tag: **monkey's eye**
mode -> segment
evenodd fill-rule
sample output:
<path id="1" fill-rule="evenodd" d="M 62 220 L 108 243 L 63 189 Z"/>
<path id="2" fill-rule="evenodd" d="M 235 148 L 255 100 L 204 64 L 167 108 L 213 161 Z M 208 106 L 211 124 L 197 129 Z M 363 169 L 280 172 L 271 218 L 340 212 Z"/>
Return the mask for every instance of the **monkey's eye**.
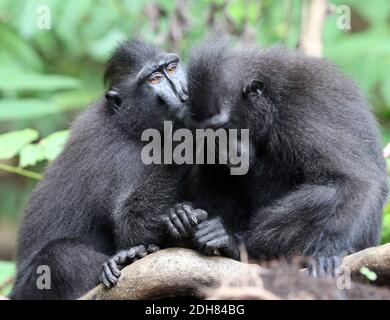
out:
<path id="1" fill-rule="evenodd" d="M 153 73 L 148 80 L 149 83 L 153 84 L 153 85 L 158 83 L 162 80 L 163 76 L 160 72 L 155 72 L 157 73 Z"/>
<path id="2" fill-rule="evenodd" d="M 170 63 L 172 64 L 168 65 L 167 69 L 168 73 L 172 75 L 173 74 L 176 72 L 177 68 L 177 63 Z"/>

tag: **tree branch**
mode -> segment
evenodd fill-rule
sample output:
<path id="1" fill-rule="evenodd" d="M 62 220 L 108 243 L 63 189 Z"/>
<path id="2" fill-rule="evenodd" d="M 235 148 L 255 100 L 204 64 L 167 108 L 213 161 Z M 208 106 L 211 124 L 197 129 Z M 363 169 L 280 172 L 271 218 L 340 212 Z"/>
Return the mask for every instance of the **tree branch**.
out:
<path id="1" fill-rule="evenodd" d="M 280 295 L 273 293 L 299 286 L 306 286 L 315 293 L 303 295 L 303 298 L 315 296 L 316 286 L 321 293 L 324 286 L 329 286 L 329 298 L 339 297 L 340 293 L 332 279 L 309 279 L 304 275 L 294 272 L 285 277 L 287 282 L 283 284 L 282 278 L 287 274 L 285 270 L 272 272 L 255 264 L 248 264 L 217 256 L 208 257 L 192 250 L 179 248 L 170 248 L 153 253 L 123 269 L 122 274 L 116 286 L 108 290 L 102 285 L 97 286 L 80 299 L 87 300 L 124 299 L 128 300 L 137 299 L 152 299 L 168 297 L 188 296 L 207 297 L 235 297 L 238 291 L 242 294 L 239 298 L 264 299 L 279 299 Z M 385 283 L 390 284 L 390 243 L 382 246 L 367 249 L 346 257 L 343 263 L 343 267 L 350 271 L 352 275 L 358 278 L 361 276 L 360 269 L 364 266 L 377 273 L 378 277 L 378 283 Z M 353 290 L 347 294 L 357 297 L 365 297 L 364 292 L 370 291 L 368 298 L 386 296 L 390 299 L 390 293 L 371 286 L 357 285 L 360 291 L 356 294 Z M 282 288 L 272 288 L 276 283 Z M 264 289 L 264 282 L 267 283 L 267 289 Z M 297 285 L 298 278 L 301 283 Z M 270 282 L 270 277 L 274 279 Z"/>
<path id="2" fill-rule="evenodd" d="M 356 253 L 350 255 L 344 258 L 343 263 L 343 268 L 349 268 L 353 277 L 358 280 L 364 280 L 364 278 L 360 271 L 362 267 L 366 267 L 372 271 L 376 273 L 377 277 L 375 284 L 380 285 L 386 285 L 390 287 L 390 242 L 381 246 L 369 248 Z"/>
<path id="3" fill-rule="evenodd" d="M 88 300 L 115 299 L 147 299 L 177 296 L 183 296 L 196 295 L 202 287 L 210 287 L 223 281 L 227 281 L 237 283 L 243 278 L 254 273 L 258 275 L 262 268 L 256 265 L 250 265 L 219 256 L 206 257 L 193 250 L 177 248 L 169 248 L 149 255 L 139 260 L 122 270 L 122 274 L 116 286 L 110 289 L 106 289 L 102 284 L 98 286 L 81 298 Z"/>
<path id="4" fill-rule="evenodd" d="M 322 33 L 327 11 L 327 0 L 310 0 L 309 3 L 306 1 L 302 1 L 301 20 L 301 25 L 300 44 L 299 46 L 306 54 L 317 57 L 322 57 Z"/>

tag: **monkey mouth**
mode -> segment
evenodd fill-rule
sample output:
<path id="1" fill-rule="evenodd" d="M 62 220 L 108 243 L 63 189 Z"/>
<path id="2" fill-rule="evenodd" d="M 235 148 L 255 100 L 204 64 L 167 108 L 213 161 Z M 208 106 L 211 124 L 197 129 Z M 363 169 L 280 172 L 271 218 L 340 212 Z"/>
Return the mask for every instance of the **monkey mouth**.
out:
<path id="1" fill-rule="evenodd" d="M 161 107 L 169 113 L 169 117 L 173 120 L 177 120 L 182 121 L 187 117 L 189 113 L 189 109 L 186 103 L 174 101 L 171 101 L 167 102 L 163 99 L 159 98 L 159 102 Z"/>
<path id="2" fill-rule="evenodd" d="M 177 119 L 182 121 L 183 120 L 187 118 L 189 111 L 189 109 L 187 105 L 185 104 L 183 104 L 176 114 Z"/>

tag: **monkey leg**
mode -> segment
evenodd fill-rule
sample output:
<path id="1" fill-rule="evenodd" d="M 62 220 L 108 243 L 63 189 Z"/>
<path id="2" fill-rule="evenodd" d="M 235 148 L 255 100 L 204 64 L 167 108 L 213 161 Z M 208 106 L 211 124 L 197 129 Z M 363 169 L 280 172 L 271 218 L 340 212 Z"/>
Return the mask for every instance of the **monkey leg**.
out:
<path id="1" fill-rule="evenodd" d="M 254 213 L 245 236 L 245 242 L 250 256 L 254 258 L 268 257 L 273 258 L 300 255 L 314 258 L 309 265 L 309 271 L 313 276 L 334 275 L 342 257 L 346 255 L 376 244 L 374 235 L 377 234 L 377 226 L 371 222 L 375 217 L 377 204 L 367 194 L 379 192 L 375 185 L 373 186 L 347 180 L 334 184 L 330 183 L 321 185 L 304 184 L 277 200 L 268 207 L 261 208 Z"/>
<path id="2" fill-rule="evenodd" d="M 106 255 L 95 251 L 91 248 L 75 240 L 69 239 L 59 239 L 48 244 L 37 253 L 27 265 L 22 262 L 20 266 L 23 270 L 19 274 L 10 297 L 16 299 L 76 299 L 95 286 L 99 283 L 99 274 L 102 263 L 108 259 Z"/>
<path id="3" fill-rule="evenodd" d="M 151 243 L 146 249 L 144 245 L 133 247 L 128 250 L 122 250 L 120 251 L 103 264 L 101 273 L 100 277 L 100 281 L 108 288 L 110 288 L 116 284 L 121 274 L 121 269 L 134 262 L 144 257 L 148 254 L 158 251 L 159 247 Z"/>

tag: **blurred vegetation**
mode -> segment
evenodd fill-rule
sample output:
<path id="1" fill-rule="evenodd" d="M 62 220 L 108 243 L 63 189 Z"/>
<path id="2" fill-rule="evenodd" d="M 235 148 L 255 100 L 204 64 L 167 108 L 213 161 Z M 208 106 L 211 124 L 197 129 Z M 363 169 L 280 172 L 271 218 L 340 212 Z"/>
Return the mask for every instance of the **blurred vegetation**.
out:
<path id="1" fill-rule="evenodd" d="M 36 183 L 40 178 L 45 165 L 59 153 L 68 135 L 67 128 L 78 112 L 103 93 L 102 76 L 106 59 L 118 42 L 137 35 L 167 49 L 176 51 L 186 57 L 189 47 L 209 33 L 216 33 L 238 36 L 246 41 L 255 41 L 262 46 L 280 43 L 290 47 L 297 47 L 300 32 L 301 2 L 306 0 L 261 1 L 255 0 L 180 0 L 176 1 L 96 0 L 0 0 L 0 200 L 0 233 L 15 227 L 28 197 Z M 330 0 L 334 7 L 342 4 L 350 6 L 352 13 L 352 30 L 339 30 L 336 24 L 338 16 L 336 11 L 327 18 L 324 30 L 324 55 L 334 61 L 345 72 L 353 77 L 366 93 L 381 124 L 384 144 L 390 140 L 390 0 L 367 1 Z M 42 30 L 36 26 L 40 13 L 36 10 L 42 5 L 48 5 L 51 15 L 51 29 Z M 385 210 L 383 241 L 390 241 L 390 205 Z M 0 257 L 10 258 L 10 253 L 2 253 L 0 248 Z M 6 267 L 0 266 L 0 276 Z"/>

